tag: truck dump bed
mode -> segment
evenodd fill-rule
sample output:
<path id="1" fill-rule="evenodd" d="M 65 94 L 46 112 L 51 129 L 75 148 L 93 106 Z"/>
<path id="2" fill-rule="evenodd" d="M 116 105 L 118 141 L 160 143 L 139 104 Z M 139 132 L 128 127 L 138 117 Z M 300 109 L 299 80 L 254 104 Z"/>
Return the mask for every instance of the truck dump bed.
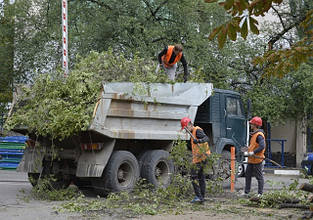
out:
<path id="1" fill-rule="evenodd" d="M 149 83 L 132 83 L 124 82 L 122 83 L 103 83 L 103 90 L 99 99 L 95 107 L 92 121 L 89 130 L 99 133 L 111 138 L 122 139 L 169 140 L 174 140 L 178 138 L 185 140 L 189 137 L 180 131 L 180 119 L 187 116 L 194 120 L 196 115 L 197 109 L 207 98 L 211 96 L 214 86 L 210 83 L 179 83 L 173 84 Z"/>

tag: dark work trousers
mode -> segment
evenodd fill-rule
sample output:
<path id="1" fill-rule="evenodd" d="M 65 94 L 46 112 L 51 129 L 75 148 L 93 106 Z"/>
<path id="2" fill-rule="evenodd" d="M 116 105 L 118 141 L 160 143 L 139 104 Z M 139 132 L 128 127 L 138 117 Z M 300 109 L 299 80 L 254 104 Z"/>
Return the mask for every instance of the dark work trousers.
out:
<path id="1" fill-rule="evenodd" d="M 206 163 L 205 161 L 201 161 L 203 162 L 196 163 L 194 168 L 191 169 L 191 177 L 192 183 L 196 196 L 201 200 L 203 200 L 205 196 L 206 185 L 205 182 L 205 176 L 203 171 Z"/>
<path id="2" fill-rule="evenodd" d="M 252 176 L 256 177 L 256 178 L 258 182 L 258 194 L 263 194 L 264 181 L 263 172 L 263 167 L 262 163 L 258 163 L 260 164 L 248 164 L 246 169 L 245 176 L 245 193 L 247 194 L 249 193 L 251 188 L 251 184 Z"/>

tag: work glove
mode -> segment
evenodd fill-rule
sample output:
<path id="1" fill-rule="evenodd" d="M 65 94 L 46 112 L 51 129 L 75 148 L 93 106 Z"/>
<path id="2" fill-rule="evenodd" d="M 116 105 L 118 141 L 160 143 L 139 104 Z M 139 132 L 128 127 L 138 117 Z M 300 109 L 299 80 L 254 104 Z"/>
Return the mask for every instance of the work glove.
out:
<path id="1" fill-rule="evenodd" d="M 195 139 L 194 138 L 193 143 L 196 144 L 200 143 L 199 140 Z"/>
<path id="2" fill-rule="evenodd" d="M 253 150 L 252 152 L 244 152 L 244 156 L 253 156 L 254 154 Z"/>

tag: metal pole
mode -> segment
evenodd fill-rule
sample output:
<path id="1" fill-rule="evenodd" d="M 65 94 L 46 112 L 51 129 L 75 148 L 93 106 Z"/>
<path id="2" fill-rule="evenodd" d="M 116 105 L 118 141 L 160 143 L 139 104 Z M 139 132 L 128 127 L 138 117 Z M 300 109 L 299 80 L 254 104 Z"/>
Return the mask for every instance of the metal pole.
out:
<path id="1" fill-rule="evenodd" d="M 235 188 L 235 174 L 236 170 L 235 169 L 235 159 L 236 161 L 235 154 L 235 147 L 233 146 L 231 146 L 231 192 L 234 192 Z"/>
<path id="2" fill-rule="evenodd" d="M 284 140 L 281 140 L 281 166 L 284 167 Z"/>
<path id="3" fill-rule="evenodd" d="M 63 60 L 62 65 L 64 72 L 64 77 L 67 77 L 68 75 L 68 4 L 67 0 L 61 0 L 62 2 L 62 35 L 63 55 Z"/>

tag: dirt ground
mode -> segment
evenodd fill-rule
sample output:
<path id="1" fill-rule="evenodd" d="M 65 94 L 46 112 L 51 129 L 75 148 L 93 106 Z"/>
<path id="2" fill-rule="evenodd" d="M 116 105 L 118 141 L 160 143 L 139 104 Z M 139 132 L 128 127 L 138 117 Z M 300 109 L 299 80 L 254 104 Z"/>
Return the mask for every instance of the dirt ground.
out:
<path id="1" fill-rule="evenodd" d="M 106 213 L 105 211 L 101 212 L 79 213 L 71 213 L 69 212 L 61 213 L 56 210 L 64 202 L 55 202 L 39 201 L 33 200 L 29 201 L 19 200 L 17 203 L 0 207 L 0 219 L 8 219 L 13 220 L 17 219 L 30 220 L 47 220 L 64 219 L 69 220 L 92 219 L 116 220 L 119 219 L 146 220 L 189 220 L 193 219 L 198 220 L 210 219 L 217 220 L 223 220 L 230 219 L 234 220 L 253 219 L 299 219 L 304 216 L 307 211 L 296 209 L 281 209 L 261 208 L 254 206 L 247 206 L 241 202 L 246 199 L 234 197 L 233 194 L 225 193 L 225 198 L 221 197 L 208 198 L 204 204 L 189 204 L 193 206 L 193 210 L 186 210 L 182 213 L 174 213 L 178 210 L 172 210 L 172 213 L 168 214 L 155 215 L 133 216 L 128 216 L 119 210 L 116 212 Z"/>
<path id="2" fill-rule="evenodd" d="M 227 191 L 222 195 L 216 196 L 207 196 L 205 204 L 185 204 L 192 209 L 181 211 L 173 209 L 171 213 L 156 215 L 129 216 L 120 210 L 108 212 L 106 211 L 92 211 L 88 213 L 83 213 L 59 212 L 58 209 L 64 202 L 56 202 L 40 201 L 31 199 L 27 199 L 31 189 L 31 185 L 27 182 L 25 177 L 17 176 L 13 178 L 12 173 L 2 171 L 0 177 L 0 198 L 0 219 L 19 220 L 19 219 L 28 220 L 60 220 L 101 219 L 108 220 L 115 219 L 154 220 L 188 220 L 192 219 L 199 220 L 205 219 L 222 220 L 230 219 L 234 220 L 251 219 L 298 219 L 304 216 L 308 211 L 297 209 L 280 209 L 262 208 L 250 205 L 248 206 L 245 199 L 238 196 L 244 185 L 244 179 L 240 179 L 236 184 L 236 189 L 237 193 L 231 193 Z M 299 177 L 286 177 L 282 176 L 266 175 L 265 191 L 279 189 L 284 185 L 289 185 L 296 179 L 301 183 L 308 181 Z M 254 192 L 257 186 L 254 180 L 253 185 Z M 92 196 L 87 199 L 95 199 Z"/>
<path id="3" fill-rule="evenodd" d="M 238 203 L 238 200 L 232 200 L 232 201 L 215 198 L 205 204 L 204 204 L 202 208 L 204 211 L 190 211 L 180 215 L 175 215 L 171 214 L 167 215 L 143 216 L 136 219 L 141 220 L 177 220 L 175 219 L 184 220 L 188 220 L 192 219 L 199 220 L 211 219 L 218 220 L 223 220 L 230 219 L 234 220 L 257 219 L 292 219 L 298 219 L 304 216 L 306 212 L 302 210 L 296 209 L 275 209 L 263 208 L 249 207 Z"/>
<path id="4" fill-rule="evenodd" d="M 6 212 L 7 214 L 11 213 L 10 217 L 6 216 L 6 220 L 7 219 L 36 219 L 40 220 L 61 219 L 73 220 L 86 219 L 103 219 L 105 220 L 114 219 L 153 220 L 189 220 L 193 219 L 198 220 L 207 220 L 205 219 L 222 220 L 230 219 L 234 220 L 257 219 L 279 219 L 283 220 L 288 219 L 300 219 L 307 212 L 299 209 L 279 209 L 259 208 L 244 206 L 235 201 L 223 200 L 219 198 L 214 198 L 202 205 L 197 205 L 199 210 L 195 211 L 186 211 L 182 214 L 147 215 L 135 217 L 104 213 L 90 213 L 86 214 L 80 213 L 58 213 L 54 207 L 57 207 L 62 203 L 58 202 L 40 202 L 22 203 L 13 207 L 0 208 L 0 213 Z M 4 216 L 0 214 L 2 220 Z"/>

